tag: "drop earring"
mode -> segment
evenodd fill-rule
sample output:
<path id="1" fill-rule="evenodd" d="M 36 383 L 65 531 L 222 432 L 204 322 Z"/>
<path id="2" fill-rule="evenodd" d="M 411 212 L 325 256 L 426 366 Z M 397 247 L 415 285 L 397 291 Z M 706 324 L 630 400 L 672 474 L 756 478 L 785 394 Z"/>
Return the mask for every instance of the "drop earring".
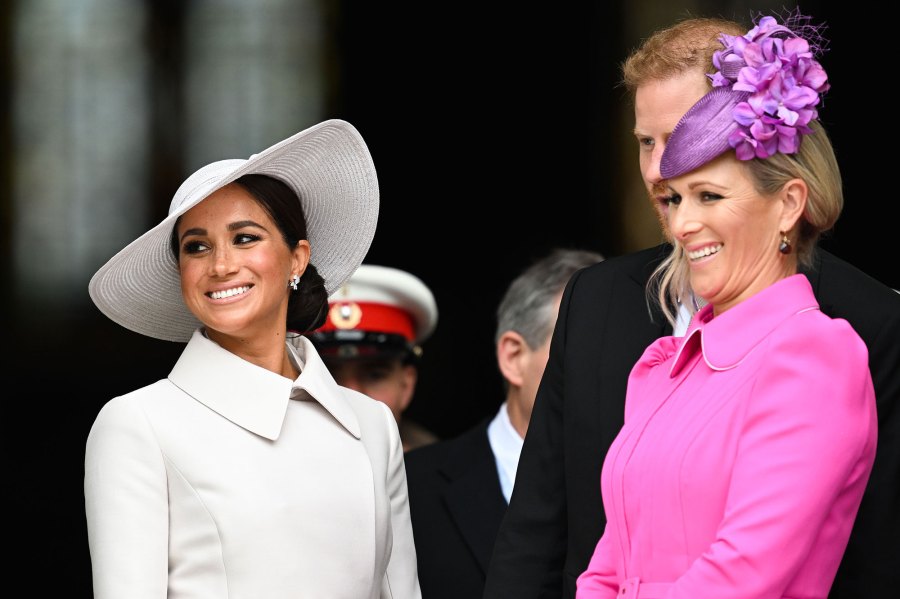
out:
<path id="1" fill-rule="evenodd" d="M 781 254 L 786 255 L 790 254 L 792 250 L 791 243 L 788 237 L 787 237 L 786 233 L 782 233 L 782 238 L 779 244 L 778 249 Z"/>
<path id="2" fill-rule="evenodd" d="M 298 289 L 298 284 L 300 280 L 300 276 L 296 274 L 293 274 L 289 279 L 288 286 L 289 286 L 295 291 L 299 290 Z"/>

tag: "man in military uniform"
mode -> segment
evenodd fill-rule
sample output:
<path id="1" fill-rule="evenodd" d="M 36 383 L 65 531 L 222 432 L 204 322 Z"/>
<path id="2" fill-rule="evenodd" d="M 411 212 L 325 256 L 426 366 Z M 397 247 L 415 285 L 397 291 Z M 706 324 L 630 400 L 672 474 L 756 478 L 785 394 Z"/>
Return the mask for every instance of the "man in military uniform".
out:
<path id="1" fill-rule="evenodd" d="M 437 441 L 435 434 L 402 415 L 413 399 L 418 375 L 418 364 L 422 351 L 422 343 L 432 334 L 437 322 L 437 307 L 433 294 L 421 279 L 405 271 L 390 267 L 362 264 L 346 284 L 329 298 L 329 311 L 325 324 L 308 336 L 315 346 L 338 384 L 356 390 L 388 405 L 396 418 L 405 451 Z"/>

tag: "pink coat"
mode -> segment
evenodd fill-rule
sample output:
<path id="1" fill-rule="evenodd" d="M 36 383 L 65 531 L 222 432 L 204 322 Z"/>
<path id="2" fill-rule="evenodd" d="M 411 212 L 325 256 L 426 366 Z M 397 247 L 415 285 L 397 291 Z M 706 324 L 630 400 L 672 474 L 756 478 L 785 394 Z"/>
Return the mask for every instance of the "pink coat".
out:
<path id="1" fill-rule="evenodd" d="M 826 598 L 848 539 L 875 456 L 877 429 L 874 392 L 864 343 L 846 321 L 822 314 L 806 277 L 797 274 L 780 281 L 714 319 L 709 305 L 699 311 L 684 338 L 664 337 L 649 346 L 630 374 L 626 398 L 625 423 L 605 458 L 600 484 L 608 522 L 587 569 L 578 579 L 577 598 L 674 599 Z"/>

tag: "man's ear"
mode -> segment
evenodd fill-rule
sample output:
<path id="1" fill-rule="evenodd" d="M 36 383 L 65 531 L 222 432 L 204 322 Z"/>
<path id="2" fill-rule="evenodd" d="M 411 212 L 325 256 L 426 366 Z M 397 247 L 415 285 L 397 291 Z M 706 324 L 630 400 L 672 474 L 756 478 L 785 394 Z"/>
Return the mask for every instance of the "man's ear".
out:
<path id="1" fill-rule="evenodd" d="M 510 385 L 517 387 L 521 387 L 523 382 L 521 357 L 526 353 L 527 345 L 523 337 L 518 333 L 514 331 L 507 331 L 501 335 L 497 343 L 496 350 L 498 366 L 503 377 L 507 380 Z"/>
<path id="2" fill-rule="evenodd" d="M 401 365 L 402 377 L 402 390 L 399 407 L 401 413 L 407 409 L 413 397 L 417 381 L 417 371 L 416 367 L 410 364 Z"/>

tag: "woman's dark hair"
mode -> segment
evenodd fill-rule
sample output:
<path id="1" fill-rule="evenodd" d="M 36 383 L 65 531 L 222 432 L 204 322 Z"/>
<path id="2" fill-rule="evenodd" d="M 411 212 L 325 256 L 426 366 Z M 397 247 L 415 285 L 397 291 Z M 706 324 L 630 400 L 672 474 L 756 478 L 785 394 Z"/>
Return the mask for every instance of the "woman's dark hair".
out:
<path id="1" fill-rule="evenodd" d="M 296 193 L 286 184 L 281 181 L 265 175 L 250 174 L 240 177 L 234 182 L 244 188 L 266 211 L 273 220 L 279 230 L 286 245 L 292 250 L 300 240 L 308 239 L 306 222 L 300 201 Z M 325 323 L 328 307 L 328 297 L 324 280 L 313 265 L 310 261 L 298 284 L 298 289 L 290 292 L 287 319 L 287 329 L 304 333 L 317 329 Z M 170 240 L 170 247 L 177 263 L 180 250 L 177 234 L 179 220 L 175 223 Z"/>

